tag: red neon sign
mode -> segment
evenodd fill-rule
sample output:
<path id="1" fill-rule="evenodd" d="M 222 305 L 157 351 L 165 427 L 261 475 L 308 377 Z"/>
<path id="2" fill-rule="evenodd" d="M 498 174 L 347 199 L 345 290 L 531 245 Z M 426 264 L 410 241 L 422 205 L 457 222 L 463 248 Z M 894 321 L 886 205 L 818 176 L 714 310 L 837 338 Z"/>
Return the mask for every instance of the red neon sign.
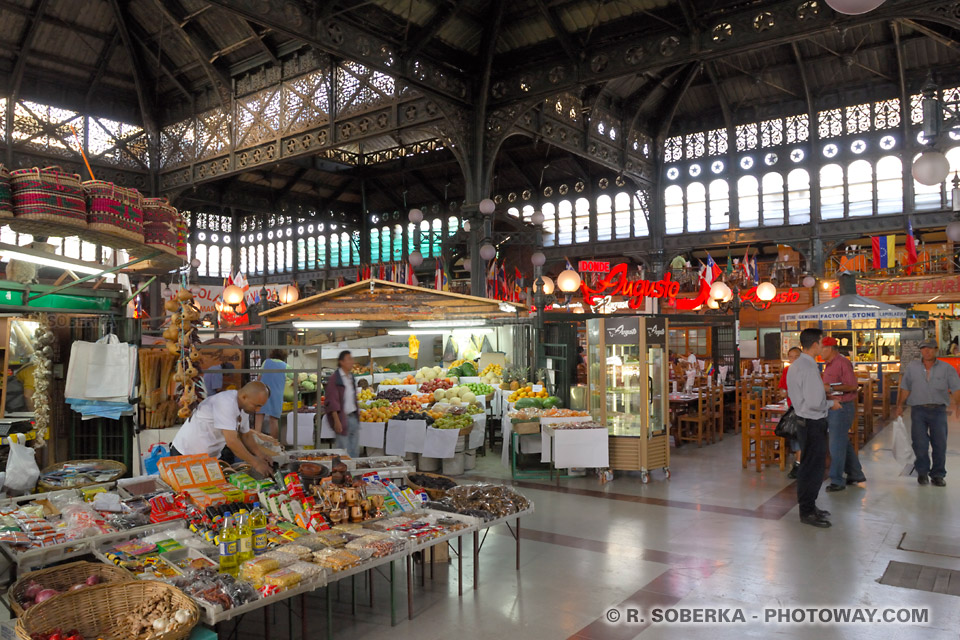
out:
<path id="1" fill-rule="evenodd" d="M 581 260 L 579 263 L 579 272 L 600 273 L 608 273 L 610 270 L 610 262 L 605 262 L 590 260 Z"/>
<path id="2" fill-rule="evenodd" d="M 799 292 L 795 291 L 791 288 L 786 291 L 780 292 L 770 301 L 761 301 L 756 294 L 757 287 L 741 292 L 740 297 L 745 302 L 752 302 L 763 310 L 769 309 L 774 304 L 780 304 L 795 303 L 799 302 L 800 296 Z"/>
<path id="3" fill-rule="evenodd" d="M 639 280 L 632 281 L 627 278 L 627 263 L 622 263 L 612 268 L 607 278 L 598 281 L 596 289 L 591 289 L 586 280 L 582 281 L 581 288 L 585 303 L 591 306 L 596 306 L 599 302 L 598 297 L 608 295 L 622 295 L 629 298 L 628 303 L 629 308 L 636 309 L 641 307 L 644 298 L 662 298 L 678 305 L 685 300 L 676 300 L 680 290 L 680 283 L 672 280 L 670 272 L 666 273 L 661 281 Z"/>

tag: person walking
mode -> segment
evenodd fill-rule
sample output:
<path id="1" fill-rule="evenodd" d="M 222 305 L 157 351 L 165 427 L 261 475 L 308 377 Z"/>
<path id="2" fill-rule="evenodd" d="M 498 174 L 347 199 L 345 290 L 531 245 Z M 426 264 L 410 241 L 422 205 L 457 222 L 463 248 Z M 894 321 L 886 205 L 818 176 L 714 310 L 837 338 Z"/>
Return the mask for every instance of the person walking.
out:
<path id="1" fill-rule="evenodd" d="M 790 365 L 795 362 L 802 352 L 799 347 L 794 346 L 789 349 L 787 355 L 788 362 L 782 372 L 779 387 L 783 392 L 783 396 L 786 398 L 788 406 L 792 406 L 791 405 L 787 391 L 787 375 Z M 789 444 L 791 451 L 794 455 L 794 461 L 788 476 L 789 479 L 796 479 L 799 469 L 801 454 L 799 444 L 796 438 L 790 438 Z"/>
<path id="2" fill-rule="evenodd" d="M 264 361 L 262 368 L 261 381 L 270 389 L 270 397 L 262 409 L 262 413 L 258 413 L 256 417 L 255 430 L 280 441 L 280 428 L 279 421 L 282 414 L 283 398 L 286 376 L 285 371 L 287 367 L 286 360 L 287 356 L 285 351 L 281 349 L 273 349 L 269 354 L 269 358 Z"/>
<path id="3" fill-rule="evenodd" d="M 856 411 L 857 392 L 860 388 L 851 362 L 840 353 L 836 339 L 828 336 L 820 343 L 823 347 L 821 354 L 824 362 L 823 369 L 823 388 L 825 392 L 838 400 L 841 407 L 839 411 L 831 411 L 827 416 L 827 429 L 830 440 L 830 484 L 827 488 L 828 492 L 843 491 L 849 485 L 867 481 L 850 438 L 850 428 L 857 416 Z M 845 481 L 843 476 L 845 471 L 847 476 Z"/>
<path id="4" fill-rule="evenodd" d="M 359 457 L 359 425 L 356 384 L 352 372 L 354 362 L 350 351 L 342 351 L 338 357 L 338 369 L 329 377 L 325 389 L 324 407 L 332 428 L 336 432 L 335 447 L 346 450 L 351 458 Z"/>
<path id="5" fill-rule="evenodd" d="M 920 343 L 921 361 L 913 360 L 907 366 L 902 376 L 897 400 L 896 415 L 902 417 L 904 405 L 910 406 L 912 423 L 911 433 L 913 446 L 916 457 L 915 467 L 918 473 L 918 484 L 923 485 L 932 484 L 939 487 L 945 487 L 945 465 L 947 434 L 947 406 L 953 404 L 955 417 L 960 418 L 960 376 L 952 366 L 937 359 L 937 344 L 935 340 L 927 339 Z M 930 453 L 932 448 L 932 466 Z"/>
<path id="6" fill-rule="evenodd" d="M 828 511 L 817 508 L 816 503 L 823 477 L 827 447 L 827 417 L 830 410 L 838 410 L 842 407 L 835 399 L 832 404 L 827 399 L 816 358 L 821 352 L 822 330 L 809 328 L 801 331 L 800 338 L 802 353 L 789 368 L 787 376 L 788 395 L 797 416 L 803 419 L 798 428 L 798 438 L 802 454 L 797 483 L 797 493 L 801 523 L 825 529 L 831 526 Z"/>

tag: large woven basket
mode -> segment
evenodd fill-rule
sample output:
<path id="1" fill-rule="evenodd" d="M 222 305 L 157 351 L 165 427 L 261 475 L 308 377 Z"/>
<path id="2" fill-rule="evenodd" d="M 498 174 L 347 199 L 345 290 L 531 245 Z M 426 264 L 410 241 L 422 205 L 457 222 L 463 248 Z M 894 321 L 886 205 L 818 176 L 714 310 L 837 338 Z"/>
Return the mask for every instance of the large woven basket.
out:
<path id="1" fill-rule="evenodd" d="M 178 237 L 178 231 L 177 224 L 180 217 L 176 209 L 170 205 L 165 198 L 145 198 L 143 206 L 144 224 L 144 241 L 147 245 L 158 249 L 175 256 L 177 255 Z"/>
<path id="2" fill-rule="evenodd" d="M 92 575 L 98 576 L 103 584 L 130 580 L 134 578 L 129 572 L 122 568 L 98 562 L 80 561 L 29 572 L 20 577 L 11 587 L 8 592 L 8 598 L 12 612 L 17 617 L 23 614 L 24 610 L 20 604 L 20 599 L 30 583 L 35 582 L 46 588 L 66 592 L 73 586 L 83 582 Z"/>
<path id="3" fill-rule="evenodd" d="M 178 214 L 176 226 L 177 230 L 177 239 L 176 252 L 177 256 L 185 260 L 187 259 L 187 250 L 188 228 L 185 220 L 183 216 Z"/>
<path id="4" fill-rule="evenodd" d="M 102 180 L 93 180 L 82 183 L 86 192 L 88 213 L 88 230 L 103 232 L 140 243 L 144 243 L 143 216 L 143 199 L 138 190 L 122 187 Z"/>
<path id="5" fill-rule="evenodd" d="M 10 175 L 14 218 L 31 222 L 52 222 L 62 226 L 85 228 L 87 224 L 86 196 L 78 175 L 64 172 L 60 167 L 53 166 L 42 169 L 36 167 L 12 171 Z M 51 236 L 56 231 L 50 228 Z"/>
<path id="6" fill-rule="evenodd" d="M 195 602 L 177 588 L 161 582 L 133 580 L 95 586 L 70 592 L 50 599 L 25 611 L 16 623 L 16 637 L 21 640 L 31 640 L 31 633 L 48 633 L 59 628 L 65 630 L 76 629 L 84 638 L 108 640 L 132 640 L 128 632 L 117 623 L 118 618 L 130 612 L 145 599 L 170 592 L 175 608 L 188 610 L 191 615 L 190 620 L 170 633 L 151 635 L 151 640 L 185 640 L 199 620 L 199 609 Z"/>
<path id="7" fill-rule="evenodd" d="M 127 470 L 126 465 L 118 461 L 101 459 L 87 459 L 85 460 L 70 460 L 53 464 L 43 469 L 37 484 L 38 487 L 46 491 L 55 491 L 63 489 L 74 489 L 99 483 L 114 481 L 126 474 Z M 90 464 L 97 463 L 105 473 L 109 472 L 112 477 L 108 480 L 81 482 L 66 486 L 51 483 L 44 480 L 45 475 L 61 469 L 67 465 L 73 465 Z"/>
<path id="8" fill-rule="evenodd" d="M 13 217 L 13 209 L 12 196 L 9 172 L 3 164 L 0 164 L 0 219 L 8 219 Z"/>

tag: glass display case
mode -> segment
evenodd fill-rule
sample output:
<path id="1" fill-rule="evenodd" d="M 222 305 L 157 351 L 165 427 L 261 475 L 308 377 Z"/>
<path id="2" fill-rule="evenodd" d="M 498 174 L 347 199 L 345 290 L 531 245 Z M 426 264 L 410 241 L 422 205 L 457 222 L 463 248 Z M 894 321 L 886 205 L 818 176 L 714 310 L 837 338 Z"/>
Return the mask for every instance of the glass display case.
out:
<path id="1" fill-rule="evenodd" d="M 648 482 L 650 469 L 662 468 L 669 478 L 669 440 L 667 420 L 669 403 L 667 380 L 668 375 L 667 320 L 661 317 L 630 316 L 593 319 L 587 321 L 588 394 L 590 411 L 594 420 L 608 425 L 609 435 L 610 466 L 613 470 L 640 470 L 642 482 Z"/>

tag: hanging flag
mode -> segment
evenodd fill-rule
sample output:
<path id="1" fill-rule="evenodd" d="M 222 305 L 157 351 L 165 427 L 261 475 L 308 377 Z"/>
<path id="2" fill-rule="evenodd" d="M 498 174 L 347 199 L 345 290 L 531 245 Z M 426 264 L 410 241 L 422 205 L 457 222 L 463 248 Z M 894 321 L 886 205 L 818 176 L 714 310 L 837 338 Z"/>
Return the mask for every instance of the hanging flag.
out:
<path id="1" fill-rule="evenodd" d="M 895 264 L 895 250 L 896 244 L 895 239 L 895 235 L 888 235 L 886 236 L 878 236 L 872 237 L 873 268 L 878 270 L 892 268 Z"/>
<path id="2" fill-rule="evenodd" d="M 906 247 L 906 263 L 908 266 L 907 274 L 912 273 L 913 269 L 912 265 L 916 264 L 918 261 L 918 254 L 912 224 L 912 220 L 908 217 L 907 226 L 907 232 L 905 245 Z"/>
<path id="3" fill-rule="evenodd" d="M 733 273 L 733 268 L 730 251 L 728 248 L 727 255 L 727 262 L 725 271 L 728 275 Z"/>
<path id="4" fill-rule="evenodd" d="M 496 298 L 496 259 L 490 262 L 490 266 L 486 275 L 487 281 L 487 293 L 486 297 L 491 298 Z"/>
<path id="5" fill-rule="evenodd" d="M 751 275 L 750 268 L 749 247 L 746 247 L 744 257 L 741 264 L 743 268 L 745 276 L 749 279 Z"/>
<path id="6" fill-rule="evenodd" d="M 441 271 L 440 258 L 435 259 L 435 270 L 434 289 L 438 291 L 442 290 L 442 278 Z"/>
<path id="7" fill-rule="evenodd" d="M 405 283 L 409 285 L 414 285 L 415 283 L 414 269 L 408 262 L 405 267 L 406 271 L 406 278 Z"/>
<path id="8" fill-rule="evenodd" d="M 505 268 L 505 264 L 501 263 L 500 267 L 498 268 L 497 277 L 499 285 L 499 294 L 498 299 L 507 299 L 508 288 Z"/>
<path id="9" fill-rule="evenodd" d="M 754 284 L 758 285 L 760 281 L 759 274 L 757 259 L 756 254 L 752 259 L 752 277 Z"/>
<path id="10" fill-rule="evenodd" d="M 383 280 L 385 280 L 385 265 L 382 263 L 379 264 L 378 275 L 378 279 Z"/>
<path id="11" fill-rule="evenodd" d="M 716 280 L 717 280 L 723 275 L 723 271 L 716 263 L 708 252 L 708 259 L 707 266 L 709 274 L 709 282 L 711 283 Z"/>

